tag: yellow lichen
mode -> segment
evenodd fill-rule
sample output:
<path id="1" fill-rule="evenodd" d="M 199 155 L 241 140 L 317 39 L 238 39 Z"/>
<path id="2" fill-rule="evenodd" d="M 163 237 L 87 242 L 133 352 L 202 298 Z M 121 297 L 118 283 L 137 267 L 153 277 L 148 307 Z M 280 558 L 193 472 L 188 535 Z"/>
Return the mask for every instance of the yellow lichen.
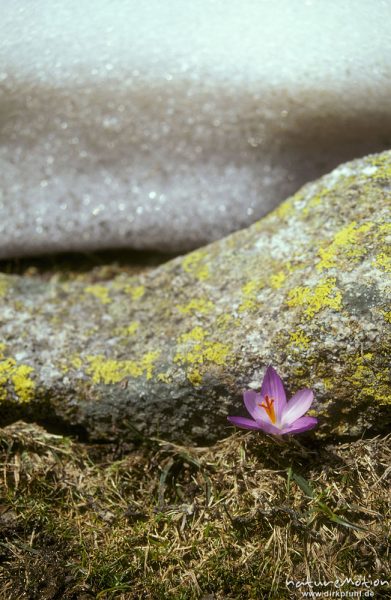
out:
<path id="1" fill-rule="evenodd" d="M 102 355 L 93 356 L 88 354 L 87 359 L 89 363 L 89 367 L 87 367 L 86 372 L 91 376 L 94 383 L 100 383 L 111 384 L 121 382 L 126 376 L 134 377 L 138 377 L 142 375 L 142 370 L 140 366 L 137 362 L 129 361 L 118 361 L 110 359 L 107 359 Z"/>
<path id="2" fill-rule="evenodd" d="M 212 341 L 205 339 L 206 335 L 201 327 L 196 327 L 188 333 L 183 334 L 178 338 L 179 348 L 174 358 L 174 363 L 187 366 L 187 378 L 195 385 L 201 384 L 202 379 L 202 372 L 200 367 L 210 364 L 220 365 L 225 365 L 229 359 L 231 350 L 228 345 Z"/>
<path id="3" fill-rule="evenodd" d="M 145 370 L 147 380 L 151 379 L 154 367 L 154 363 L 160 355 L 160 351 L 150 351 L 143 356 L 140 362 L 143 371 Z"/>
<path id="4" fill-rule="evenodd" d="M 216 325 L 220 330 L 224 331 L 235 324 L 235 321 L 231 314 L 224 314 L 217 317 L 216 321 Z"/>
<path id="5" fill-rule="evenodd" d="M 85 292 L 94 296 L 101 301 L 102 304 L 108 304 L 112 302 L 111 298 L 109 296 L 109 290 L 105 287 L 101 285 L 95 284 L 97 285 L 92 285 L 85 288 Z"/>
<path id="6" fill-rule="evenodd" d="M 187 315 L 193 315 L 198 313 L 205 314 L 209 313 L 214 308 L 214 304 L 210 301 L 205 299 L 199 298 L 195 298 L 184 305 L 176 305 L 176 307 L 180 313 Z"/>
<path id="7" fill-rule="evenodd" d="M 127 377 L 137 378 L 143 376 L 148 380 L 152 378 L 154 363 L 160 354 L 159 350 L 146 353 L 139 361 L 107 359 L 104 355 L 90 355 L 86 357 L 89 365 L 85 371 L 91 376 L 94 383 L 115 384 Z"/>
<path id="8" fill-rule="evenodd" d="M 200 385 L 202 382 L 202 376 L 198 368 L 188 369 L 187 376 L 188 380 L 195 386 Z"/>
<path id="9" fill-rule="evenodd" d="M 6 400 L 7 396 L 7 391 L 5 386 L 8 382 L 10 377 L 10 373 L 12 372 L 14 364 L 8 359 L 4 361 L 0 361 L 0 401 Z"/>
<path id="10" fill-rule="evenodd" d="M 27 365 L 21 365 L 15 367 L 13 375 L 11 375 L 11 379 L 14 386 L 15 393 L 18 397 L 21 402 L 29 402 L 33 398 L 35 387 L 35 382 L 30 378 L 30 374 L 35 370 L 33 368 Z"/>
<path id="11" fill-rule="evenodd" d="M 371 156 L 370 163 L 372 166 L 377 167 L 377 170 L 371 174 L 371 178 L 375 180 L 382 179 L 386 179 L 388 182 L 391 178 L 391 163 L 389 155 L 381 155 L 372 157 Z"/>
<path id="12" fill-rule="evenodd" d="M 205 334 L 203 330 L 200 326 L 197 326 L 187 333 L 181 335 L 178 342 L 183 343 L 195 341 L 201 341 L 205 338 Z"/>
<path id="13" fill-rule="evenodd" d="M 349 358 L 349 362 L 353 363 L 355 370 L 348 380 L 353 387 L 358 388 L 361 396 L 367 396 L 371 397 L 380 404 L 387 404 L 391 403 L 391 399 L 389 391 L 389 385 L 388 374 L 385 369 L 381 371 L 370 366 L 374 356 L 372 352 L 366 353 L 357 355 Z"/>
<path id="14" fill-rule="evenodd" d="M 203 359 L 209 361 L 218 365 L 224 365 L 230 350 L 228 346 L 219 342 L 205 342 L 204 345 L 203 355 Z"/>
<path id="15" fill-rule="evenodd" d="M 135 334 L 139 328 L 140 323 L 136 321 L 132 321 L 128 326 L 121 327 L 114 330 L 115 335 L 122 336 L 131 336 Z"/>
<path id="16" fill-rule="evenodd" d="M 378 234 L 383 240 L 386 236 L 391 235 L 391 223 L 383 223 L 378 226 Z"/>
<path id="17" fill-rule="evenodd" d="M 132 300 L 136 301 L 143 297 L 145 293 L 145 287 L 139 284 L 129 283 L 129 279 L 116 278 L 112 282 L 111 287 L 114 289 L 124 293 L 130 296 Z M 134 281 L 133 277 L 130 281 Z"/>
<path id="18" fill-rule="evenodd" d="M 259 306 L 257 302 L 255 300 L 251 299 L 246 299 L 239 305 L 238 310 L 240 313 L 247 312 L 252 312 L 256 310 Z"/>
<path id="19" fill-rule="evenodd" d="M 132 286 L 134 285 L 126 285 L 124 288 L 125 293 L 129 294 L 131 296 L 132 300 L 138 300 L 144 296 L 145 292 L 145 287 L 142 285 Z"/>
<path id="20" fill-rule="evenodd" d="M 295 210 L 294 205 L 294 201 L 297 200 L 297 196 L 293 196 L 293 197 L 287 200 L 280 205 L 274 210 L 274 214 L 279 218 L 283 219 L 293 214 L 294 214 Z"/>
<path id="21" fill-rule="evenodd" d="M 258 280 L 251 280 L 242 286 L 241 290 L 243 295 L 247 297 L 252 295 L 256 292 L 257 292 L 260 286 L 260 284 Z"/>
<path id="22" fill-rule="evenodd" d="M 172 380 L 169 374 L 168 373 L 160 372 L 162 373 L 158 373 L 156 377 L 157 380 L 167 384 L 171 383 Z"/>
<path id="23" fill-rule="evenodd" d="M 325 377 L 321 379 L 321 381 L 325 390 L 329 391 L 333 389 L 334 385 L 332 379 L 327 377 Z"/>
<path id="24" fill-rule="evenodd" d="M 70 362 L 73 367 L 77 369 L 79 369 L 83 366 L 83 362 L 79 355 L 74 355 L 73 357 L 72 355 Z"/>
<path id="25" fill-rule="evenodd" d="M 331 242 L 325 247 L 320 248 L 318 252 L 320 260 L 316 266 L 317 270 L 321 272 L 326 269 L 329 269 L 337 265 L 337 261 L 343 250 L 344 256 L 350 260 L 354 259 L 358 260 L 367 252 L 364 244 L 357 245 L 358 240 L 373 227 L 373 223 L 366 223 L 360 226 L 356 225 L 358 223 L 354 221 L 337 232 Z"/>
<path id="26" fill-rule="evenodd" d="M 375 259 L 372 264 L 377 268 L 383 270 L 388 273 L 391 273 L 391 256 L 385 252 L 380 252 L 375 258 Z"/>
<path id="27" fill-rule="evenodd" d="M 34 369 L 30 366 L 22 364 L 18 365 L 15 359 L 11 358 L 5 358 L 3 354 L 6 345 L 2 344 L 0 351 L 0 400 L 5 400 L 7 397 L 7 386 L 11 386 L 13 392 L 17 397 L 20 402 L 25 403 L 33 399 L 35 388 L 35 383 L 30 376 Z"/>
<path id="28" fill-rule="evenodd" d="M 9 281 L 7 278 L 0 274 L 0 297 L 3 297 L 6 293 L 8 291 L 9 287 L 10 286 Z"/>
<path id="29" fill-rule="evenodd" d="M 336 289 L 336 279 L 333 277 L 323 279 L 313 288 L 305 286 L 299 286 L 292 289 L 288 296 L 287 305 L 291 307 L 297 307 L 301 306 L 305 308 L 304 315 L 309 318 L 313 317 L 317 313 L 326 308 L 338 310 L 342 307 L 342 296 L 340 291 Z"/>
<path id="30" fill-rule="evenodd" d="M 219 365 L 224 365 L 230 352 L 230 348 L 228 345 L 217 342 L 206 341 L 201 343 L 193 345 L 190 349 L 184 352 L 178 352 L 173 361 L 178 364 L 203 364 L 207 361 Z"/>
<path id="31" fill-rule="evenodd" d="M 279 272 L 271 276 L 270 280 L 270 284 L 273 289 L 280 289 L 284 283 L 286 279 L 286 275 L 283 271 L 279 271 Z"/>
<path id="32" fill-rule="evenodd" d="M 209 269 L 207 264 L 205 264 L 205 259 L 207 259 L 207 252 L 199 250 L 191 253 L 186 256 L 182 261 L 182 267 L 184 271 L 194 277 L 200 281 L 206 280 L 209 276 Z"/>
<path id="33" fill-rule="evenodd" d="M 311 210 L 311 209 L 320 204 L 322 200 L 330 194 L 330 190 L 325 188 L 319 192 L 311 197 L 303 208 L 302 211 L 303 216 L 307 216 Z"/>
<path id="34" fill-rule="evenodd" d="M 391 311 L 383 311 L 382 313 L 385 320 L 389 323 L 391 323 Z"/>
<path id="35" fill-rule="evenodd" d="M 299 348 L 303 350 L 307 349 L 309 346 L 310 342 L 310 338 L 306 335 L 302 329 L 299 329 L 299 330 L 291 332 L 290 335 L 290 344 Z"/>
<path id="36" fill-rule="evenodd" d="M 248 280 L 242 287 L 241 290 L 243 296 L 243 300 L 238 308 L 239 313 L 246 312 L 250 312 L 254 310 L 259 307 L 259 303 L 257 302 L 257 298 L 258 292 L 264 288 L 264 281 L 259 279 Z"/>

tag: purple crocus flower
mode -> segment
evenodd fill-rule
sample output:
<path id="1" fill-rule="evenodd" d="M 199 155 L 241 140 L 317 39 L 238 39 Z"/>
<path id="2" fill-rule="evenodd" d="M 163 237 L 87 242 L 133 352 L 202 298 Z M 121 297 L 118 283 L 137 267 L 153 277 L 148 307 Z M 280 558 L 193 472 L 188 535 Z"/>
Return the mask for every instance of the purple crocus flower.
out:
<path id="1" fill-rule="evenodd" d="M 260 393 L 253 390 L 244 391 L 244 403 L 252 419 L 236 416 L 229 416 L 228 420 L 235 425 L 242 428 L 254 430 L 262 430 L 267 433 L 277 435 L 301 433 L 317 426 L 317 419 L 309 416 L 303 416 L 309 409 L 313 401 L 313 392 L 309 389 L 299 390 L 287 403 L 284 387 L 281 379 L 273 367 L 269 366 L 264 377 Z"/>

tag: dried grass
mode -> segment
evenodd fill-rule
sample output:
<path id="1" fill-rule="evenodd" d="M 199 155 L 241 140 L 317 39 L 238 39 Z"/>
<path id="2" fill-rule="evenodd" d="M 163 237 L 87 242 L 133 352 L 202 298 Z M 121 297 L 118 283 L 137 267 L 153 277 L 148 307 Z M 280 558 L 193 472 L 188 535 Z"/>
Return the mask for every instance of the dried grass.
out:
<path id="1" fill-rule="evenodd" d="M 65 437 L 52 435 L 36 425 L 17 423 L 0 431 L 2 486 L 0 525 L 3 540 L 0 544 L 0 597 L 6 599 L 57 600 L 118 599 L 193 599 L 216 600 L 302 597 L 300 590 L 287 589 L 286 580 L 328 580 L 363 577 L 386 579 L 389 573 L 389 484 L 391 457 L 390 436 L 341 444 L 319 445 L 312 436 L 281 441 L 254 433 L 237 433 L 209 448 L 183 447 L 154 438 L 116 447 L 83 444 Z"/>

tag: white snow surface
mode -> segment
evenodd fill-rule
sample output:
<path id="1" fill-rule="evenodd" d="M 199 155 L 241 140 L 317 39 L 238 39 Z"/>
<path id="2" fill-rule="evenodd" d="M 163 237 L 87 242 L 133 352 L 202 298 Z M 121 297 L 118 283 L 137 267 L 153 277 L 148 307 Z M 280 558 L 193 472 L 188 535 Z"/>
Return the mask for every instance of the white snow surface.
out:
<path id="1" fill-rule="evenodd" d="M 123 247 L 181 252 L 221 237 L 256 220 L 307 181 L 318 177 L 343 161 L 391 146 L 391 0 L 196 0 L 0 0 L 0 258 L 66 250 L 77 251 Z"/>

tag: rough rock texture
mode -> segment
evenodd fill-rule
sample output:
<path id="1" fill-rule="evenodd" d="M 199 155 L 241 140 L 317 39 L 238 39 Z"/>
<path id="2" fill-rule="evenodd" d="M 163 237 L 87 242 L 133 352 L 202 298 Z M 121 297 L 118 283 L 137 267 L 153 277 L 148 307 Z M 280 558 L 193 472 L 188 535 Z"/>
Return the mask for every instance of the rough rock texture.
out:
<path id="1" fill-rule="evenodd" d="M 362 0 L 358 2 L 285 0 L 274 3 L 267 0 L 200 0 L 191 3 L 180 0 L 96 0 L 92 3 L 75 0 L 2 0 L 1 5 L 0 38 L 0 258 L 47 252 L 115 247 L 149 248 L 175 252 L 194 248 L 254 222 L 306 182 L 316 178 L 342 162 L 390 147 L 391 139 L 391 3 Z"/>
<path id="2" fill-rule="evenodd" d="M 132 277 L 122 274 L 109 281 L 89 283 L 52 278 L 49 283 L 5 274 L 0 278 L 0 393 L 3 423 L 18 418 L 53 419 L 84 428 L 93 439 L 132 435 L 134 427 L 146 433 L 178 440 L 207 441 L 230 432 L 225 416 L 242 412 L 241 392 L 245 387 L 259 385 L 265 367 L 271 363 L 281 373 L 292 393 L 304 385 L 314 389 L 316 397 L 314 408 L 321 424 L 316 434 L 360 435 L 369 427 L 375 432 L 386 426 L 389 413 L 390 387 L 388 372 L 390 344 L 390 259 L 391 151 L 345 164 L 317 182 L 309 184 L 271 214 L 249 228 L 195 252 L 176 259 L 144 275 Z"/>

